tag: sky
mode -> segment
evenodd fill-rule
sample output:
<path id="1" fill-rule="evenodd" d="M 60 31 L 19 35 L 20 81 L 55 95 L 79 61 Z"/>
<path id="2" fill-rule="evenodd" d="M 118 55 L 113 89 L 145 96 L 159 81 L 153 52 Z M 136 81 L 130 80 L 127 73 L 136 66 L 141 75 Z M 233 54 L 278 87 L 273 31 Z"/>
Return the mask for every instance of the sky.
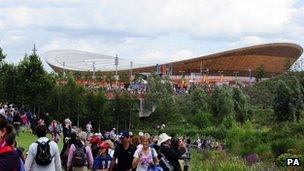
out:
<path id="1" fill-rule="evenodd" d="M 44 61 L 43 54 L 49 50 L 62 49 L 70 49 L 83 50 L 113 56 L 117 54 L 121 58 L 132 61 L 137 64 L 144 63 L 149 63 L 153 64 L 195 57 L 257 44 L 279 42 L 295 43 L 304 46 L 304 0 L 186 0 L 111 0 L 4 0 L 0 0 L 0 46 L 7 55 L 6 61 L 17 63 L 22 59 L 25 53 L 30 53 L 36 43 L 37 52 L 44 62 L 45 69 L 51 70 Z"/>

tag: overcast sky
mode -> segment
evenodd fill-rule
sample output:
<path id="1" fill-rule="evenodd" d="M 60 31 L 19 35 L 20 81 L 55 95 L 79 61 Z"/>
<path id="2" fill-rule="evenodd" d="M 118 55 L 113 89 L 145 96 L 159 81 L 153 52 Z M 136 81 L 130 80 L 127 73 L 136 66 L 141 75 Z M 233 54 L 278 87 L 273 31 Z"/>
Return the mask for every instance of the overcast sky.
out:
<path id="1" fill-rule="evenodd" d="M 264 43 L 279 42 L 290 42 L 304 46 L 304 0 L 151 0 L 95 0 L 0 0 L 0 45 L 7 54 L 7 62 L 19 62 L 26 52 L 30 53 L 35 42 L 39 55 L 43 58 L 43 53 L 49 50 L 60 49 L 78 49 L 113 56 L 117 54 L 122 58 L 139 63 L 143 62 L 158 63 L 204 55 L 240 47 Z"/>

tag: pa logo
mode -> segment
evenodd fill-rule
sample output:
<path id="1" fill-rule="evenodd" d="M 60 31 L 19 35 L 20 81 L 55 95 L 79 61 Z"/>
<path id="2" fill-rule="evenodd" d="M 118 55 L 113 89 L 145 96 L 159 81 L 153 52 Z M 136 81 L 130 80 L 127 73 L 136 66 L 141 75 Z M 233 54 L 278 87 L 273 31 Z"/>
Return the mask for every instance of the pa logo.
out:
<path id="1" fill-rule="evenodd" d="M 286 158 L 286 166 L 300 166 L 301 165 L 300 162 L 299 158 Z"/>

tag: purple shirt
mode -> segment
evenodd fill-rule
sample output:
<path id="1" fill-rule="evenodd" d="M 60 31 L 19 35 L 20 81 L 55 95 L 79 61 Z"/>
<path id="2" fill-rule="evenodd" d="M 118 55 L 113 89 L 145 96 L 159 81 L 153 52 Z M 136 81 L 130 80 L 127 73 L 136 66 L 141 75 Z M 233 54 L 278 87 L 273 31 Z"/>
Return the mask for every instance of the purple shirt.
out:
<path id="1" fill-rule="evenodd" d="M 89 146 L 86 146 L 85 149 L 86 149 L 87 163 L 88 168 L 92 168 L 93 166 L 93 157 L 91 149 Z M 70 147 L 69 152 L 67 164 L 67 168 L 71 168 L 72 162 L 73 154 L 75 150 L 76 149 L 74 144 L 73 143 Z"/>

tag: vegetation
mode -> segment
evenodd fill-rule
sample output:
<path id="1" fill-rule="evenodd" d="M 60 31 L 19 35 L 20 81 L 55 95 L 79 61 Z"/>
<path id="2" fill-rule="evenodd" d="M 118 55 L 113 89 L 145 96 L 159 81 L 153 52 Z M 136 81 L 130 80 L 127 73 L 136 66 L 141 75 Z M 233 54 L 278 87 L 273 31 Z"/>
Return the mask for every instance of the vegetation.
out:
<path id="1" fill-rule="evenodd" d="M 147 102 L 156 110 L 147 118 L 138 118 L 139 101 L 128 93 L 123 91 L 114 91 L 114 100 L 107 100 L 104 89 L 93 90 L 77 85 L 73 77 L 69 75 L 63 76 L 52 73 L 48 73 L 43 69 L 41 61 L 36 54 L 26 55 L 19 64 L 9 64 L 4 61 L 5 55 L 1 48 L 0 55 L 1 62 L 0 75 L 0 100 L 15 104 L 19 107 L 23 107 L 31 110 L 38 115 L 45 112 L 49 112 L 51 117 L 61 121 L 67 117 L 82 128 L 87 121 L 91 120 L 95 129 L 104 130 L 115 127 L 119 130 L 128 129 L 134 132 L 141 131 L 146 131 L 152 134 L 158 134 L 162 132 L 172 133 L 189 136 L 193 139 L 198 136 L 203 137 L 211 136 L 226 146 L 224 151 L 211 151 L 205 152 L 193 151 L 194 158 L 193 165 L 194 170 L 231 170 L 263 170 L 268 167 L 276 170 L 285 168 L 284 163 L 285 156 L 296 156 L 304 160 L 304 97 L 304 72 L 291 72 L 266 80 L 261 80 L 264 76 L 262 65 L 257 74 L 259 82 L 252 86 L 244 88 L 233 88 L 226 86 L 219 86 L 212 93 L 208 92 L 204 86 L 192 86 L 188 94 L 173 95 L 173 91 L 169 78 L 153 74 L 148 77 L 148 91 L 146 95 Z M 258 156 L 258 162 L 252 164 L 244 159 L 251 154 Z M 110 73 L 102 77 L 105 81 L 109 82 L 113 81 L 113 74 Z M 164 129 L 159 129 L 162 124 L 166 125 Z"/>

